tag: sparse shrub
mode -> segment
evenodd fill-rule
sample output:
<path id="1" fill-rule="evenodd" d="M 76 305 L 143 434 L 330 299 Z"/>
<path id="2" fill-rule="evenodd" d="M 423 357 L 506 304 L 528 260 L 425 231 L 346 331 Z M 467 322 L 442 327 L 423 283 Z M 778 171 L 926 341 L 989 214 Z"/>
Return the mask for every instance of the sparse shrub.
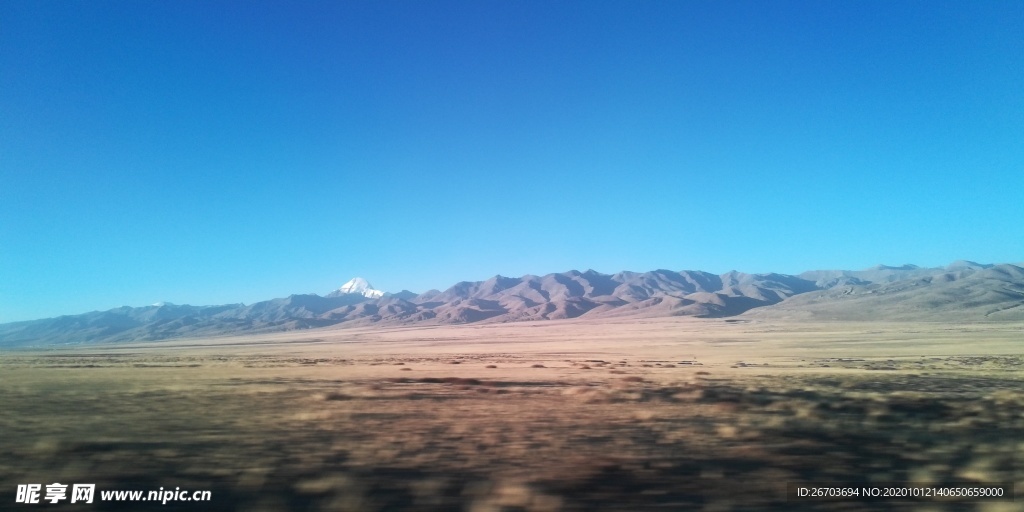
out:
<path id="1" fill-rule="evenodd" d="M 497 368 L 497 366 L 492 364 L 490 365 L 486 365 L 485 368 L 489 368 L 494 369 L 492 368 Z"/>
<path id="2" fill-rule="evenodd" d="M 399 370 L 403 371 L 411 371 L 412 369 L 408 367 L 404 367 Z"/>
<path id="3" fill-rule="evenodd" d="M 441 378 L 435 377 L 428 377 L 419 379 L 418 382 L 425 383 L 440 383 L 445 384 L 468 385 L 480 385 L 483 383 L 477 379 L 453 377 L 445 377 Z"/>
<path id="4" fill-rule="evenodd" d="M 342 393 L 336 392 L 328 392 L 323 395 L 323 399 L 326 401 L 339 401 L 350 400 L 353 398 L 350 396 Z"/>
<path id="5" fill-rule="evenodd" d="M 535 364 L 530 367 L 534 368 L 544 368 L 546 367 L 542 364 Z"/>

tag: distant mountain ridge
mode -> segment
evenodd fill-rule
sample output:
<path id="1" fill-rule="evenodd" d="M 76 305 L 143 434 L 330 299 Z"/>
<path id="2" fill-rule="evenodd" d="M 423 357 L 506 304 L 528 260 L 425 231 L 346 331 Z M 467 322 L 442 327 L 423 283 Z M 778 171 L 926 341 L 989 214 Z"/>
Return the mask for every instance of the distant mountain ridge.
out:
<path id="1" fill-rule="evenodd" d="M 917 269 L 909 270 L 903 278 L 895 279 L 890 274 L 875 274 L 876 281 L 866 281 L 864 274 L 851 273 L 828 280 L 831 285 L 758 310 L 745 313 L 744 317 L 783 320 L 804 320 L 853 321 L 876 320 L 902 321 L 925 320 L 964 321 L 1024 321 L 1024 268 L 1013 264 L 985 265 L 970 262 L 956 262 L 942 269 L 931 272 L 921 272 Z"/>
<path id="2" fill-rule="evenodd" d="M 445 291 L 431 290 L 418 295 L 406 290 L 392 295 L 375 289 L 364 279 L 356 277 L 328 295 L 297 295 L 245 305 L 195 306 L 162 303 L 136 308 L 127 307 L 48 319 L 0 324 L 0 347 L 16 347 L 155 340 L 305 329 L 335 325 L 426 325 L 584 318 L 681 316 L 716 318 L 736 316 L 761 319 L 1024 321 L 1024 269 L 1012 264 L 992 265 L 959 260 L 946 267 L 922 268 L 910 264 L 896 267 L 881 265 L 860 271 L 818 270 L 795 275 L 728 272 L 720 275 L 705 272 L 661 270 L 605 274 L 591 270 L 513 277 L 495 276 L 485 281 L 457 283 Z"/>

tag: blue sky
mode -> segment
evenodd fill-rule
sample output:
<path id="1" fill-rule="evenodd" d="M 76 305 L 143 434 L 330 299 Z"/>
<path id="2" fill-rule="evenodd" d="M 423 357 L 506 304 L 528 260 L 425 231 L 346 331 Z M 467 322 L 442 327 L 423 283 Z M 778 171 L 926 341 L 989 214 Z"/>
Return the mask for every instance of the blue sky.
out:
<path id="1" fill-rule="evenodd" d="M 815 268 L 863 268 L 879 263 L 939 266 L 961 257 L 986 262 L 1024 262 L 1024 3 L 1017 1 L 946 2 L 420 1 L 271 2 L 267 1 L 0 1 L 0 323 L 164 301 L 193 304 L 246 303 L 297 293 L 325 293 L 358 274 L 383 290 L 446 288 L 457 281 L 592 268 L 604 272 L 657 269 L 794 273 Z"/>

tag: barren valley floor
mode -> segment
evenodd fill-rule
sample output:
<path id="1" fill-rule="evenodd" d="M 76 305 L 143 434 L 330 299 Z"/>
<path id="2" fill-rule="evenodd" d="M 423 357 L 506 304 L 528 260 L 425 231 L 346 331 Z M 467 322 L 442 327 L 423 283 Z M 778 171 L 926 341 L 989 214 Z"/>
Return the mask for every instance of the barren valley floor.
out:
<path id="1" fill-rule="evenodd" d="M 98 500 L 92 505 L 60 504 L 74 510 L 520 511 L 661 510 L 1022 510 L 1021 501 L 957 502 L 787 502 L 786 482 L 1009 482 L 1024 490 L 1024 324 L 858 323 L 826 324 L 680 319 L 642 319 L 590 323 L 579 321 L 378 329 L 327 329 L 252 336 L 102 346 L 0 354 L 0 508 L 54 507 L 14 504 L 17 484 L 95 483 L 97 490 L 175 488 L 212 491 L 212 502 L 135 503 Z"/>

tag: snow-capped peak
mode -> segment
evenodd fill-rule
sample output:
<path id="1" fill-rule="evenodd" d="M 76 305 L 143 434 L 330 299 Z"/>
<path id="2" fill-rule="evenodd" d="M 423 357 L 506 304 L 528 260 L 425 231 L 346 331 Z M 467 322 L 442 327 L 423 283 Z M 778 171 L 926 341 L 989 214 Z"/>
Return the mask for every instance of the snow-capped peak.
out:
<path id="1" fill-rule="evenodd" d="M 368 281 L 360 277 L 355 277 L 344 284 L 338 289 L 338 293 L 345 294 L 359 294 L 369 298 L 379 298 L 383 296 L 384 292 L 374 289 Z"/>

